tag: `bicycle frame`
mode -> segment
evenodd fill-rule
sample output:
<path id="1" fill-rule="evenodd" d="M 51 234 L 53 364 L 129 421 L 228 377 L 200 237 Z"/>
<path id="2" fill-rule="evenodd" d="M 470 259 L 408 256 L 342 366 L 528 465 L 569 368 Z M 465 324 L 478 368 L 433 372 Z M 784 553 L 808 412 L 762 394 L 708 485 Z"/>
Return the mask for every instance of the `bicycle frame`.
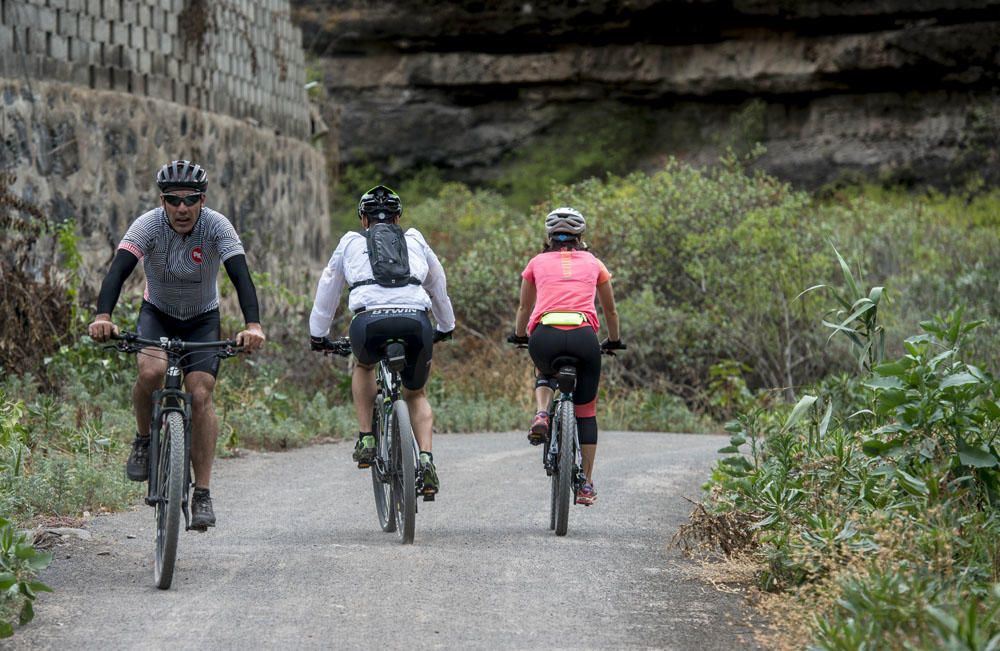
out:
<path id="1" fill-rule="evenodd" d="M 153 391 L 152 398 L 153 409 L 149 432 L 151 437 L 149 451 L 150 456 L 149 467 L 153 469 L 158 468 L 159 458 L 161 425 L 165 414 L 174 411 L 181 413 L 184 424 L 184 457 L 186 461 L 184 469 L 184 486 L 191 486 L 191 473 L 190 462 L 192 426 L 192 396 L 182 389 L 183 374 L 180 365 L 182 356 L 179 352 L 167 349 L 168 366 L 165 376 L 164 388 Z M 159 496 L 158 473 L 150 472 L 148 480 L 148 489 L 145 501 L 147 505 L 155 507 L 163 498 Z M 185 529 L 189 530 L 190 520 L 188 493 L 186 490 L 182 503 L 182 510 L 185 520 Z"/>
<path id="2" fill-rule="evenodd" d="M 560 423 L 560 411 L 559 406 L 564 402 L 573 403 L 573 392 L 575 388 L 576 371 L 575 367 L 567 366 L 559 369 L 559 388 L 554 394 L 549 409 L 552 425 L 549 433 L 558 431 Z M 545 456 L 543 462 L 547 475 L 551 475 L 555 468 L 559 450 L 559 442 L 557 437 L 550 434 Z M 575 454 L 574 465 L 576 472 L 574 478 L 574 489 L 579 482 L 579 475 L 583 469 L 582 450 L 579 440 L 579 430 L 574 427 L 574 436 Z"/>
<path id="3" fill-rule="evenodd" d="M 550 436 L 549 444 L 546 450 L 547 453 L 545 463 L 546 470 L 550 475 L 559 451 L 559 444 L 556 437 Z M 552 430 L 556 432 L 560 421 L 558 413 L 558 408 L 559 404 L 565 401 L 572 402 L 572 394 L 563 394 L 554 400 L 549 412 L 553 414 L 552 419 Z M 576 452 L 574 463 L 577 468 L 582 468 L 582 456 L 578 432 L 574 436 Z"/>
<path id="4" fill-rule="evenodd" d="M 145 504 L 154 507 L 165 499 L 159 496 L 158 474 L 152 471 L 159 467 L 160 437 L 164 416 L 171 412 L 179 412 L 184 424 L 184 485 L 187 489 L 182 500 L 182 511 L 185 521 L 185 529 L 190 530 L 189 494 L 192 483 L 191 461 L 192 421 L 192 396 L 183 389 L 182 359 L 193 352 L 212 353 L 221 358 L 231 357 L 239 351 L 235 341 L 227 340 L 208 342 L 185 342 L 178 339 L 161 338 L 157 340 L 143 338 L 133 333 L 124 333 L 116 338 L 122 342 L 117 349 L 127 352 L 141 353 L 146 347 L 162 350 L 167 354 L 167 366 L 163 388 L 154 390 L 152 397 L 152 415 L 150 424 L 149 473 Z"/>
<path id="5" fill-rule="evenodd" d="M 381 396 L 382 404 L 375 406 L 381 413 L 379 433 L 383 438 L 386 434 L 386 430 L 392 421 L 393 411 L 393 406 L 401 395 L 401 379 L 399 371 L 393 369 L 388 357 L 383 354 L 376 367 L 376 386 L 378 387 L 377 396 Z M 380 477 L 386 477 L 388 473 L 385 465 L 386 457 L 377 453 L 374 464 Z M 410 436 L 411 442 L 415 456 L 419 456 L 419 448 L 414 437 Z M 418 468 L 417 486 L 422 486 L 422 476 Z M 376 445 L 381 448 L 383 442 L 379 440 Z"/>

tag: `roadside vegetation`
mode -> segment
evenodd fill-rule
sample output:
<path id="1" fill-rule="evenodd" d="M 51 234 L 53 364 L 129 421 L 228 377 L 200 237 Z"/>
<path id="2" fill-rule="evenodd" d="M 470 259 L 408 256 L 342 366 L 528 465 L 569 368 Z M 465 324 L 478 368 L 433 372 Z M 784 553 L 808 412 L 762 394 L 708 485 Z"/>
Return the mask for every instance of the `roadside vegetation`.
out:
<path id="1" fill-rule="evenodd" d="M 589 178 L 544 175 L 551 162 L 541 153 L 523 152 L 521 172 L 489 187 L 471 188 L 422 169 L 391 183 L 404 197 L 404 222 L 422 231 L 444 262 L 459 323 L 456 341 L 439 346 L 429 389 L 439 432 L 522 429 L 532 408 L 530 362 L 525 354 L 502 343 L 512 327 L 522 267 L 542 245 L 541 219 L 552 206 L 573 204 L 589 218 L 588 245 L 612 270 L 628 352 L 606 362 L 600 398 L 602 428 L 718 432 L 731 420 L 734 442 L 712 477 L 705 518 L 727 518 L 748 542 L 738 550 L 760 561 L 761 588 L 825 605 L 808 624 L 817 644 L 848 649 L 852 640 L 894 631 L 915 641 L 995 633 L 998 570 L 996 445 L 998 388 L 991 374 L 1000 355 L 1000 302 L 994 300 L 1000 271 L 1000 194 L 977 187 L 973 195 L 948 195 L 859 186 L 804 193 L 752 168 L 753 149 L 745 146 L 705 170 L 668 158 L 656 171 L 625 173 L 624 162 L 641 140 L 638 134 L 595 134 L 593 142 L 630 148 L 613 156 L 622 173 Z M 9 601 L 3 621 L 16 622 L 40 587 L 31 576 L 48 558 L 18 556 L 18 530 L 42 523 L 74 524 L 83 514 L 121 509 L 139 499 L 140 486 L 126 481 L 121 468 L 135 427 L 129 402 L 135 361 L 96 346 L 84 335 L 99 278 L 82 278 L 74 224 L 53 225 L 27 206 L 7 204 L 3 216 L 2 305 L 12 317 L 0 325 L 0 542 L 11 540 L 0 552 L 0 593 Z M 296 295 L 261 273 L 254 279 L 268 310 L 288 316 L 265 323 L 270 342 L 264 354 L 225 362 L 215 397 L 221 425 L 220 455 L 239 455 L 243 449 L 281 449 L 354 436 L 348 362 L 308 352 L 306 323 L 312 297 Z M 834 250 L 885 290 L 874 309 L 854 315 L 854 290 L 839 289 L 849 302 L 841 316 L 825 315 L 845 277 Z M 332 219 L 336 236 L 357 223 L 353 197 L 381 180 L 370 167 L 344 170 Z M 121 326 L 134 322 L 141 286 L 132 282 L 114 316 Z M 236 332 L 238 310 L 224 279 L 224 332 Z M 568 167 L 580 175 L 595 172 L 594 149 Z M 867 601 L 887 611 L 874 619 L 859 616 Z M 819 321 L 839 324 L 835 336 Z M 332 334 L 347 330 L 343 315 Z"/>
<path id="2" fill-rule="evenodd" d="M 970 357 L 985 322 L 967 318 L 961 306 L 919 323 L 919 331 L 894 345 L 883 324 L 885 287 L 863 287 L 840 256 L 844 287 L 829 293 L 836 303 L 825 326 L 850 343 L 852 370 L 818 380 L 795 404 L 768 405 L 751 400 L 726 427 L 732 436 L 707 485 L 709 496 L 677 536 L 688 550 L 718 555 L 719 561 L 749 567 L 767 612 L 778 615 L 762 640 L 767 648 L 862 649 L 1000 649 L 1000 381 L 986 365 Z"/>

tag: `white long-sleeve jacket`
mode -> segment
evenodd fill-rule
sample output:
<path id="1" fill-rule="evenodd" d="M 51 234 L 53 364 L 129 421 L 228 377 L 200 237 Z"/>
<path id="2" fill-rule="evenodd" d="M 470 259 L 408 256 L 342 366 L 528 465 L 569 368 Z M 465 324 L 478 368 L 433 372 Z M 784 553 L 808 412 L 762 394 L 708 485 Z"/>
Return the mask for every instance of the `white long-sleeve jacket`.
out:
<path id="1" fill-rule="evenodd" d="M 438 331 L 447 332 L 455 329 L 455 316 L 447 290 L 446 276 L 438 258 L 419 231 L 411 227 L 405 233 L 411 275 L 420 280 L 422 285 L 407 285 L 395 288 L 388 288 L 373 284 L 359 286 L 350 292 L 347 306 L 352 311 L 382 307 L 409 308 L 423 310 L 430 309 Z M 310 335 L 318 337 L 327 336 L 338 305 L 343 288 L 374 277 L 368 255 L 366 238 L 359 233 L 353 231 L 344 235 L 332 255 L 319 281 L 310 318 Z"/>

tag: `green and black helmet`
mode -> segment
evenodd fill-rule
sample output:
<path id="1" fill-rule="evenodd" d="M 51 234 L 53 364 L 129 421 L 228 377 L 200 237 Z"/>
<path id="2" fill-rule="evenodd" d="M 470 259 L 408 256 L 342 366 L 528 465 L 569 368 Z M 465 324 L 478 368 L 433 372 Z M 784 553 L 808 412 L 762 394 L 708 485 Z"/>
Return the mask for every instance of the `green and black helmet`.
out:
<path id="1" fill-rule="evenodd" d="M 364 193 L 360 199 L 358 206 L 358 218 L 368 217 L 369 221 L 389 221 L 400 216 L 402 211 L 402 204 L 398 195 L 391 189 L 383 185 L 379 185 Z"/>

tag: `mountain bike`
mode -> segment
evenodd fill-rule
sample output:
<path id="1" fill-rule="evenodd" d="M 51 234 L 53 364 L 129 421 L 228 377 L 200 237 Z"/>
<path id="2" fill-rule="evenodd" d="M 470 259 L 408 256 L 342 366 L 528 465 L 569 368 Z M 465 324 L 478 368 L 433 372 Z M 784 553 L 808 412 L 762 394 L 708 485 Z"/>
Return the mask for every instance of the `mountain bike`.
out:
<path id="1" fill-rule="evenodd" d="M 373 407 L 372 430 L 376 441 L 375 456 L 371 471 L 377 516 L 382 530 L 388 533 L 396 531 L 402 544 L 409 544 L 413 542 L 417 509 L 417 495 L 422 493 L 425 501 L 434 501 L 434 494 L 423 494 L 423 473 L 418 461 L 419 449 L 412 430 L 407 404 L 401 397 L 401 372 L 405 366 L 405 350 L 403 342 L 390 340 L 383 347 L 376 369 L 377 394 Z M 332 341 L 324 352 L 348 357 L 352 352 L 349 338 L 344 337 Z"/>
<path id="2" fill-rule="evenodd" d="M 554 392 L 548 411 L 551 423 L 542 448 L 543 467 L 550 479 L 550 527 L 557 536 L 565 536 L 568 529 L 570 497 L 576 495 L 586 482 L 586 476 L 583 471 L 582 449 L 579 441 L 573 396 L 576 385 L 578 358 L 566 355 L 553 358 L 552 365 L 557 371 L 558 390 Z M 614 350 L 624 350 L 625 346 L 619 342 L 617 348 L 609 349 L 602 347 L 601 354 L 615 356 Z M 526 343 L 513 335 L 508 341 L 520 348 L 527 348 Z"/>
<path id="3" fill-rule="evenodd" d="M 168 354 L 164 388 L 153 391 L 149 451 L 149 470 L 146 503 L 155 508 L 156 542 L 154 569 L 154 582 L 159 589 L 169 589 L 174 573 L 181 514 L 183 514 L 186 530 L 191 530 L 189 504 L 192 485 L 191 460 L 191 426 L 192 396 L 182 389 L 182 361 L 191 353 L 212 354 L 222 359 L 233 357 L 243 349 L 233 340 L 198 342 L 186 342 L 179 339 L 146 339 L 128 331 L 112 337 L 118 342 L 108 348 L 128 353 L 151 354 L 144 349 L 152 347 L 164 350 Z"/>

